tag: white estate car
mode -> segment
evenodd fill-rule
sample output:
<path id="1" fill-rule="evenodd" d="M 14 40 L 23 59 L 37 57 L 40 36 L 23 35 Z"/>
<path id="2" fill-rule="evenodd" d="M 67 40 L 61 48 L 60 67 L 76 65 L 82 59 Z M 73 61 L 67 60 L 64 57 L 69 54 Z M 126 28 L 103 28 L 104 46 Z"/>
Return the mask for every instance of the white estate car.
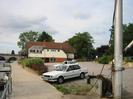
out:
<path id="1" fill-rule="evenodd" d="M 47 81 L 51 81 L 52 82 L 57 81 L 59 83 L 63 83 L 65 79 L 67 79 L 75 77 L 80 77 L 81 79 L 85 78 L 85 76 L 88 72 L 87 73 L 87 69 L 85 69 L 81 68 L 78 64 L 61 64 L 61 66 L 60 66 L 53 71 L 45 73 L 42 74 L 42 76 L 43 80 Z"/>

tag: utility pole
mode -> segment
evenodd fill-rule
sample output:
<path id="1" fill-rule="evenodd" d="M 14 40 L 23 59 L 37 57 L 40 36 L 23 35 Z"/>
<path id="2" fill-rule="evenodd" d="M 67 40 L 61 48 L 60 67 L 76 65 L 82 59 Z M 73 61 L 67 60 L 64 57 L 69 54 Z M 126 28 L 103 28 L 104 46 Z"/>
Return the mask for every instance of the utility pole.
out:
<path id="1" fill-rule="evenodd" d="M 113 84 L 114 98 L 117 99 L 121 99 L 122 97 L 122 79 L 123 81 L 122 76 L 122 72 L 123 68 L 122 70 L 123 55 L 122 51 L 123 49 L 123 42 L 122 44 L 123 40 L 122 25 L 122 19 L 123 21 L 122 15 L 123 17 L 122 12 L 122 8 L 123 10 L 122 4 L 123 6 L 122 0 L 116 0 L 116 5 L 115 20 L 115 40 L 114 53 L 115 51 L 114 56 L 115 54 L 114 63 L 114 76 L 113 74 L 114 78 L 113 76 L 114 81 Z"/>

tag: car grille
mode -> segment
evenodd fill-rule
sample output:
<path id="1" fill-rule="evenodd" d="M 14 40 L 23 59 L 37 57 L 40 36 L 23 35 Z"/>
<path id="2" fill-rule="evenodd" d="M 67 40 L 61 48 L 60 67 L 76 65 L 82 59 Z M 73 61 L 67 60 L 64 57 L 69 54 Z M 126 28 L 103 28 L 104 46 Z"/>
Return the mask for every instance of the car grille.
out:
<path id="1" fill-rule="evenodd" d="M 44 75 L 44 77 L 51 77 L 48 75 Z"/>

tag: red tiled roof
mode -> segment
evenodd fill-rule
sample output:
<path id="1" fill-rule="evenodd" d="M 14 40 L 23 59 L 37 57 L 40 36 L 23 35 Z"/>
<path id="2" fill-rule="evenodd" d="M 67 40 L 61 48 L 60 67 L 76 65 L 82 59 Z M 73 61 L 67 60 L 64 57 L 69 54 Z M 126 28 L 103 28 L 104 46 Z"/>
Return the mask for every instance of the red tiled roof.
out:
<path id="1" fill-rule="evenodd" d="M 74 52 L 74 48 L 72 47 L 67 43 L 63 43 L 49 42 L 28 42 L 26 45 L 27 50 L 28 49 L 32 47 L 33 46 L 43 46 L 44 48 L 53 49 L 61 49 L 65 51 L 66 52 Z"/>

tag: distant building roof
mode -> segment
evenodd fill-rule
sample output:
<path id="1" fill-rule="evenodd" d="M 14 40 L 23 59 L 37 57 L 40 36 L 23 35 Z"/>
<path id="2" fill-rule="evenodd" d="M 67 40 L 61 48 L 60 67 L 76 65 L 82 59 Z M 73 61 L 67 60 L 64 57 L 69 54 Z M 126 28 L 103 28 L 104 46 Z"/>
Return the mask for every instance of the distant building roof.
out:
<path id="1" fill-rule="evenodd" d="M 42 46 L 34 46 L 34 45 L 28 49 L 38 49 L 43 50 L 44 47 Z"/>
<path id="2" fill-rule="evenodd" d="M 65 51 L 66 52 L 74 52 L 74 48 L 67 43 L 63 43 L 49 42 L 28 42 L 26 45 L 27 50 L 28 49 L 32 47 L 33 46 L 41 46 L 48 49 L 61 49 Z"/>

